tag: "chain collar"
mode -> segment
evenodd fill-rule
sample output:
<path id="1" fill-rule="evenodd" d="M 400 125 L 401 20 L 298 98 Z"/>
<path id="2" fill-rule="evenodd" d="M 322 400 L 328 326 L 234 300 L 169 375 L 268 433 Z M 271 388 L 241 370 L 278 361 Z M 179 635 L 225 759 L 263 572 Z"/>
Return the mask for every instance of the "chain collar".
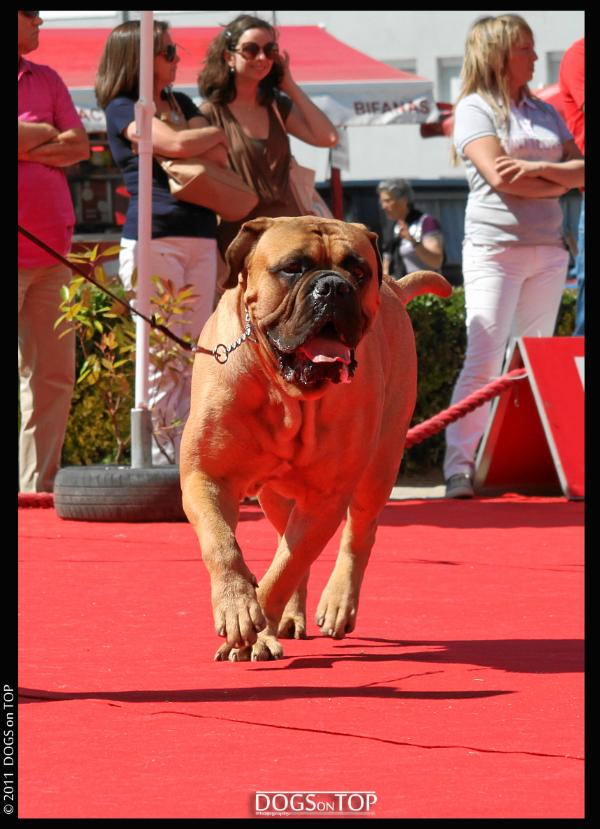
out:
<path id="1" fill-rule="evenodd" d="M 257 342 L 257 340 L 251 337 L 252 331 L 252 325 L 247 307 L 245 310 L 245 318 L 246 326 L 243 332 L 235 342 L 229 346 L 222 343 L 219 344 L 213 349 L 212 353 L 217 362 L 224 365 L 229 359 L 229 354 L 242 345 L 245 341 L 249 339 L 253 342 Z"/>

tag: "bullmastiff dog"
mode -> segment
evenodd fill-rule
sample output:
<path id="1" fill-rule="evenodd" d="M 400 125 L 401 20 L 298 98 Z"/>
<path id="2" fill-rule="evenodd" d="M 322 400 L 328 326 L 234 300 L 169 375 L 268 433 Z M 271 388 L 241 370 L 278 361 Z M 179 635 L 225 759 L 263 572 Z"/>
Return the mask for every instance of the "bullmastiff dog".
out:
<path id="1" fill-rule="evenodd" d="M 215 631 L 226 640 L 215 655 L 215 660 L 275 660 L 283 655 L 280 637 L 305 638 L 308 571 L 345 516 L 346 522 L 336 563 L 318 604 L 316 622 L 323 634 L 340 639 L 355 628 L 361 584 L 375 537 L 378 517 L 395 482 L 416 397 L 416 358 L 413 331 L 404 306 L 414 295 L 431 292 L 447 297 L 452 287 L 437 273 L 421 271 L 396 281 L 383 277 L 375 234 L 361 225 L 308 216 L 297 218 L 258 218 L 244 224 L 227 251 L 229 286 L 202 332 L 193 370 L 190 415 L 183 434 L 180 464 L 184 511 L 196 532 L 210 579 Z M 273 559 L 259 583 L 248 567 L 235 537 L 241 499 L 255 495 L 280 539 Z"/>

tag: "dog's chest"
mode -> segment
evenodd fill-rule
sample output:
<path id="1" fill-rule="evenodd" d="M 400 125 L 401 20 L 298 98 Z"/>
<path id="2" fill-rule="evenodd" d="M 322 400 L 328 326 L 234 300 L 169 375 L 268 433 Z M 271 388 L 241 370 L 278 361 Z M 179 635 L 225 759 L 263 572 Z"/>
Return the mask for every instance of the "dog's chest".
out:
<path id="1" fill-rule="evenodd" d="M 292 402 L 288 405 L 272 408 L 264 412 L 263 431 L 260 447 L 261 463 L 257 464 L 256 473 L 249 487 L 249 494 L 255 494 L 264 486 L 269 486 L 284 496 L 293 497 L 296 493 L 311 490 L 319 490 L 324 478 L 343 474 L 343 470 L 336 467 L 342 462 L 345 453 L 340 451 L 340 429 L 334 420 L 323 417 L 323 407 L 320 401 Z"/>
<path id="2" fill-rule="evenodd" d="M 295 467 L 309 464 L 315 460 L 318 449 L 320 426 L 317 401 L 300 402 L 293 400 L 286 400 L 279 398 L 266 406 L 262 414 L 263 433 L 261 442 L 265 457 L 271 456 L 270 460 L 273 465 L 273 476 L 278 478 Z"/>

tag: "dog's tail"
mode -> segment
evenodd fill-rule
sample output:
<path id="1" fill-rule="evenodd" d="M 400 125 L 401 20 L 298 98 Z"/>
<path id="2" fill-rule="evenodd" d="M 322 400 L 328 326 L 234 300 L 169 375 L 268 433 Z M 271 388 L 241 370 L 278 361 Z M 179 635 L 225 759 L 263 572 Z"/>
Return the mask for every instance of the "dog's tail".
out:
<path id="1" fill-rule="evenodd" d="M 420 270 L 409 274 L 397 280 L 388 277 L 384 281 L 398 294 L 404 305 L 411 301 L 416 296 L 428 293 L 433 293 L 443 297 L 449 297 L 452 293 L 452 287 L 448 281 L 438 273 L 431 271 Z"/>

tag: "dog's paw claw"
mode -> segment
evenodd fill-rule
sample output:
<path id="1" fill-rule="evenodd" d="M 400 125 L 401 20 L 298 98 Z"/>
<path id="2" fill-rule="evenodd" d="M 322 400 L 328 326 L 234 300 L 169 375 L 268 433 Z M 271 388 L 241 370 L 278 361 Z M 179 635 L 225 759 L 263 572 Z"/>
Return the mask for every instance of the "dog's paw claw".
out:
<path id="1" fill-rule="evenodd" d="M 229 657 L 232 647 L 226 643 L 225 643 L 219 647 L 214 656 L 214 661 L 227 661 Z"/>
<path id="2" fill-rule="evenodd" d="M 304 615 L 295 615 L 293 616 L 283 617 L 279 625 L 277 634 L 279 638 L 292 639 L 306 639 L 306 621 Z"/>

